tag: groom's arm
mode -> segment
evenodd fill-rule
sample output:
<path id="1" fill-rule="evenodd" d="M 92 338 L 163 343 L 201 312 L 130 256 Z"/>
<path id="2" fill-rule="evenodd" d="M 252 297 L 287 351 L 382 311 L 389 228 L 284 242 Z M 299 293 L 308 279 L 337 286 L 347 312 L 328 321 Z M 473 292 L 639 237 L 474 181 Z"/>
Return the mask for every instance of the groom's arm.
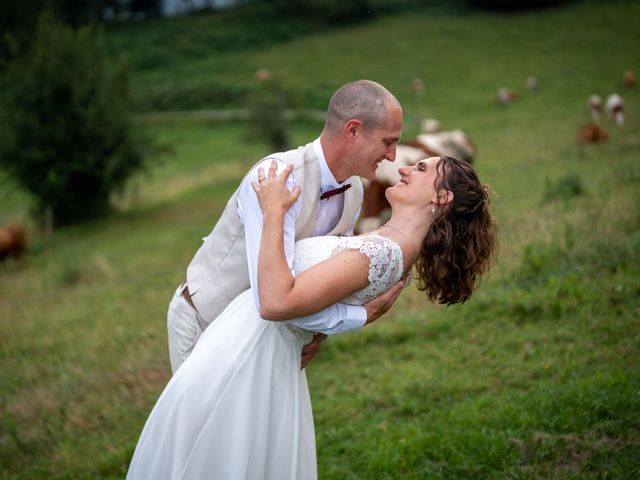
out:
<path id="1" fill-rule="evenodd" d="M 251 181 L 257 181 L 257 169 L 261 166 L 266 172 L 271 164 L 271 158 L 256 166 L 245 178 L 241 184 L 238 199 L 238 213 L 245 226 L 245 237 L 250 283 L 253 290 L 254 301 L 259 311 L 260 307 L 257 285 L 258 260 L 262 231 L 263 215 L 256 195 L 251 186 Z M 296 319 L 296 323 L 303 325 L 306 329 L 331 335 L 359 329 L 371 320 L 365 307 L 342 304 L 337 304 L 311 315 Z M 284 221 L 284 240 L 285 254 L 289 268 L 292 269 L 295 238 L 295 223 L 301 208 L 301 198 L 286 213 Z M 287 187 L 291 190 L 295 185 L 295 179 L 290 175 L 287 180 Z M 278 162 L 277 175 L 287 166 L 282 162 Z"/>
<path id="2" fill-rule="evenodd" d="M 405 280 L 401 280 L 390 289 L 367 303 L 364 306 L 367 312 L 367 319 L 366 324 L 373 322 L 389 310 L 392 306 L 401 292 Z M 321 342 L 326 339 L 326 335 L 318 334 L 314 336 L 313 341 L 303 346 L 301 360 L 301 368 L 304 369 L 315 355 L 320 347 Z"/>

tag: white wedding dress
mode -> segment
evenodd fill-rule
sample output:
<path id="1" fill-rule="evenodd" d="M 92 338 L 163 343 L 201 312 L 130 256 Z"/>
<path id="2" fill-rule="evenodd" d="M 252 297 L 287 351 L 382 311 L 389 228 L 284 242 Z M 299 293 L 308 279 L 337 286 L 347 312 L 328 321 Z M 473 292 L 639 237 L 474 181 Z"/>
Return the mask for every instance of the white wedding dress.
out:
<path id="1" fill-rule="evenodd" d="M 192 354 L 176 372 L 159 398 L 145 425 L 133 456 L 127 476 L 128 480 L 191 479 L 239 479 L 304 480 L 317 478 L 316 467 L 315 437 L 311 404 L 305 373 L 300 368 L 302 346 L 312 339 L 312 333 L 286 322 L 263 321 L 256 310 L 251 289 L 238 296 L 202 334 Z M 380 236 L 360 237 L 311 237 L 295 244 L 294 270 L 297 274 L 345 249 L 358 249 L 370 258 L 369 286 L 346 299 L 345 303 L 361 305 L 389 288 L 401 278 L 403 270 L 402 251 L 395 242 Z"/>

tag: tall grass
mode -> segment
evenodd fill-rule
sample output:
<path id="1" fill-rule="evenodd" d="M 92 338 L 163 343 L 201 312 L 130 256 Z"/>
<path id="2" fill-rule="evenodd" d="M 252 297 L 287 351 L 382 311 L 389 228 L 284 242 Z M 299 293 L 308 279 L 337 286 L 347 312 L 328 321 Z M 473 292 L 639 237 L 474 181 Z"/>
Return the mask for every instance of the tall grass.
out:
<path id="1" fill-rule="evenodd" d="M 480 148 L 476 168 L 498 194 L 493 202 L 502 235 L 499 263 L 468 304 L 447 308 L 428 305 L 423 294 L 412 288 L 404 292 L 392 312 L 361 332 L 330 339 L 308 369 L 315 416 L 320 477 L 340 479 L 381 478 L 483 478 L 634 479 L 640 477 L 640 260 L 639 92 L 622 89 L 628 112 L 626 125 L 618 130 L 605 122 L 611 137 L 605 144 L 577 147 L 572 140 L 579 125 L 587 120 L 586 101 L 590 94 L 619 90 L 624 69 L 638 69 L 637 3 L 585 3 L 515 15 L 423 10 L 329 31 L 308 32 L 303 37 L 243 50 L 237 70 L 215 70 L 205 54 L 182 58 L 169 43 L 166 53 L 176 64 L 136 70 L 138 86 L 191 73 L 204 82 L 208 75 L 226 79 L 252 74 L 254 67 L 267 66 L 283 74 L 290 86 L 313 107 L 322 104 L 336 85 L 355 77 L 372 77 L 389 86 L 405 104 L 406 136 L 414 134 L 413 113 L 438 116 L 445 128 L 464 128 Z M 166 306 L 202 236 L 208 233 L 247 166 L 266 152 L 267 147 L 248 140 L 243 123 L 222 124 L 176 120 L 148 124 L 155 137 L 170 148 L 147 177 L 138 177 L 111 218 L 62 230 L 47 241 L 31 228 L 31 249 L 26 264 L 10 262 L 0 266 L 0 479 L 122 478 L 146 417 L 169 377 L 165 328 Z M 196 42 L 201 18 L 165 20 L 109 33 L 114 45 L 123 42 L 136 54 L 145 48 L 137 39 L 175 28 L 185 43 Z M 0 220 L 25 218 L 27 196 L 1 181 Z M 521 101 L 505 107 L 494 105 L 493 94 L 501 84 L 521 90 Z M 321 125 L 296 122 L 291 131 L 296 145 L 315 138 Z M 412 76 L 422 76 L 428 88 L 423 98 L 413 98 L 408 87 Z M 529 73 L 540 78 L 541 90 L 533 95 L 523 88 Z"/>

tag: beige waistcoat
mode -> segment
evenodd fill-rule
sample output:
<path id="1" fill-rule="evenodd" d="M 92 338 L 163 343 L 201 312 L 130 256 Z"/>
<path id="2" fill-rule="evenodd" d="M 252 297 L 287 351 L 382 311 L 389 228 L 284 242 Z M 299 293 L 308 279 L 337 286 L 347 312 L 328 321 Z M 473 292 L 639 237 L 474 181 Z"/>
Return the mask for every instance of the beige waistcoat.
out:
<path id="1" fill-rule="evenodd" d="M 238 190 L 236 190 L 228 202 L 219 220 L 190 263 L 187 270 L 187 281 L 192 300 L 201 316 L 207 324 L 212 322 L 236 296 L 250 287 L 246 252 L 244 226 L 237 215 L 237 204 Z M 295 225 L 295 239 L 299 240 L 313 235 L 316 221 L 316 212 L 319 204 L 320 182 L 320 167 L 312 143 L 305 146 L 291 151 L 273 154 L 265 158 L 275 158 L 285 163 L 294 165 L 292 174 L 301 189 L 301 209 Z M 346 181 L 353 186 L 344 193 L 344 205 L 341 217 L 337 224 L 328 235 L 345 235 L 353 223 L 362 202 L 363 190 L 359 177 L 351 177 Z"/>

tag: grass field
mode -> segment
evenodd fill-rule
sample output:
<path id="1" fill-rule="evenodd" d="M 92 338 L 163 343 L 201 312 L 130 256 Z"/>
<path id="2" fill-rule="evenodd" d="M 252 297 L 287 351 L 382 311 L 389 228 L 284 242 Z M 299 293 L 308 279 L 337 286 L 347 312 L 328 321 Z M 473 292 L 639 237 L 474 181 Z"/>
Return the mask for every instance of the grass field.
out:
<path id="1" fill-rule="evenodd" d="M 563 7 L 510 15 L 428 8 L 328 30 L 302 25 L 270 42 L 264 39 L 228 48 L 204 32 L 225 19 L 232 37 L 234 24 L 221 15 L 156 21 L 110 29 L 106 38 L 113 51 L 131 62 L 133 85 L 142 105 L 151 108 L 213 108 L 243 105 L 238 98 L 201 103 L 203 90 L 229 92 L 228 86 L 251 90 L 254 70 L 266 66 L 279 75 L 299 106 L 320 109 L 336 86 L 352 78 L 371 77 L 388 86 L 405 105 L 406 139 L 416 133 L 415 116 L 436 116 L 446 128 L 463 128 L 479 147 L 477 170 L 498 194 L 493 203 L 501 234 L 500 261 L 468 304 L 449 308 L 432 306 L 413 288 L 404 292 L 393 311 L 364 331 L 329 339 L 307 371 L 314 406 L 320 479 L 640 479 L 640 92 L 622 87 L 622 73 L 629 68 L 640 74 L 640 5 L 636 2 L 575 2 Z M 169 377 L 165 322 L 167 304 L 202 236 L 208 233 L 246 167 L 269 148 L 249 140 L 244 123 L 197 122 L 179 117 L 144 124 L 169 151 L 154 161 L 149 175 L 136 178 L 110 218 L 57 231 L 51 239 L 42 238 L 30 222 L 31 247 L 26 264 L 0 264 L 0 479 L 123 479 L 143 422 Z M 578 127 L 589 119 L 586 101 L 593 92 L 604 96 L 616 90 L 624 97 L 628 120 L 622 129 L 603 121 L 611 139 L 600 145 L 578 146 L 573 141 Z M 28 196 L 0 176 L 0 222 L 27 219 Z M 290 131 L 296 145 L 315 138 L 321 125 L 298 121 Z M 493 103 L 496 89 L 502 85 L 521 91 L 521 100 L 504 108 Z M 425 80 L 426 94 L 418 99 L 411 94 L 410 80 L 417 75 Z M 528 74 L 540 78 L 540 91 L 532 95 L 523 86 Z M 278 30 L 266 16 L 255 32 Z M 173 85 L 174 99 L 161 104 L 164 86 Z"/>

